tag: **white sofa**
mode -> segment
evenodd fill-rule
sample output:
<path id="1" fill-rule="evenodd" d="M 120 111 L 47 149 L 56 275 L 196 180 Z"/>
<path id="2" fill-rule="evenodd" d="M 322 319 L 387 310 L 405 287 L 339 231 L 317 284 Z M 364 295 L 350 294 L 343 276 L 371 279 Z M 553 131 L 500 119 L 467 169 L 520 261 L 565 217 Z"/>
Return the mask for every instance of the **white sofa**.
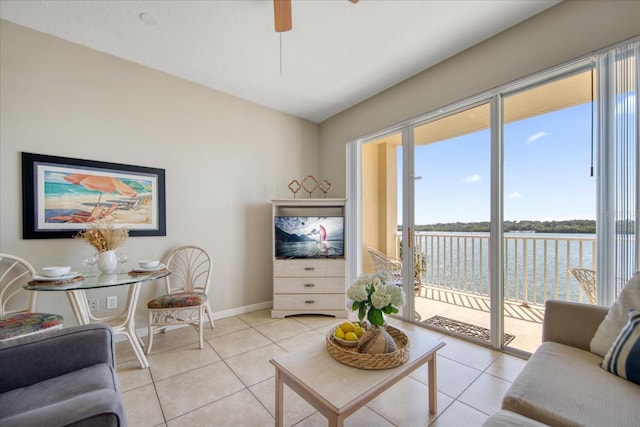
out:
<path id="1" fill-rule="evenodd" d="M 502 410 L 490 417 L 483 426 L 592 426 L 596 427 L 609 426 L 623 427 L 640 426 L 640 385 L 619 377 L 603 369 L 598 365 L 604 358 L 590 351 L 590 341 L 609 310 L 605 307 L 552 300 L 548 300 L 546 304 L 542 338 L 543 342 L 531 357 L 504 397 L 502 403 Z"/>

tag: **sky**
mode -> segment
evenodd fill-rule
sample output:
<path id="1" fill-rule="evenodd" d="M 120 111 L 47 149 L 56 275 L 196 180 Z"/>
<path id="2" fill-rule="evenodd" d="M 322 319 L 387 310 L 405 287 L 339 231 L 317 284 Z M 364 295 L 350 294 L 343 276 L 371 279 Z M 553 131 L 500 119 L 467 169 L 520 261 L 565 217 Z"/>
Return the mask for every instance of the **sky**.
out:
<path id="1" fill-rule="evenodd" d="M 595 219 L 596 209 L 596 178 L 590 176 L 591 156 L 591 104 L 587 103 L 511 123 L 505 126 L 504 174 L 505 220 L 517 221 L 524 220 L 552 220 Z M 490 133 L 488 129 L 437 143 L 416 147 L 415 160 L 415 175 L 423 177 L 415 183 L 416 202 L 415 225 L 436 223 L 490 221 Z M 399 162 L 398 169 L 400 177 L 402 170 Z"/>

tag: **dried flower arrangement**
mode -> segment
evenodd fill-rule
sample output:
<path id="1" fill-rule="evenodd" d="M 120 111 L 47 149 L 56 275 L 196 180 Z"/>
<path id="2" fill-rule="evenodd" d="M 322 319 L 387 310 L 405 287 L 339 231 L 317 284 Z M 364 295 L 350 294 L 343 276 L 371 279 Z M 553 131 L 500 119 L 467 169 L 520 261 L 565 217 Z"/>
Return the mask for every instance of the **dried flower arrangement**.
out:
<path id="1" fill-rule="evenodd" d="M 123 244 L 129 235 L 129 230 L 123 227 L 117 228 L 112 225 L 114 224 L 103 222 L 89 223 L 86 229 L 79 232 L 73 238 L 84 240 L 88 244 L 96 249 L 98 253 L 116 249 Z"/>

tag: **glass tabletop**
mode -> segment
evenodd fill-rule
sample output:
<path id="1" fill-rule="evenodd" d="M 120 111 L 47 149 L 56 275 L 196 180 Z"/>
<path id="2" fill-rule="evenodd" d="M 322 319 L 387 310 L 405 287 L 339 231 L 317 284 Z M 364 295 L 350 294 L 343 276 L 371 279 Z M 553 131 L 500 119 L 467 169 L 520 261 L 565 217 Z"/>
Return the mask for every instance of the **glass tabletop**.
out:
<path id="1" fill-rule="evenodd" d="M 31 281 L 23 287 L 28 290 L 47 291 L 56 291 L 79 290 L 100 288 L 127 285 L 160 279 L 167 276 L 171 273 L 166 270 L 141 274 L 142 273 L 129 274 L 131 273 L 84 275 L 79 277 L 62 283 L 53 281 L 48 282 L 44 281 Z"/>

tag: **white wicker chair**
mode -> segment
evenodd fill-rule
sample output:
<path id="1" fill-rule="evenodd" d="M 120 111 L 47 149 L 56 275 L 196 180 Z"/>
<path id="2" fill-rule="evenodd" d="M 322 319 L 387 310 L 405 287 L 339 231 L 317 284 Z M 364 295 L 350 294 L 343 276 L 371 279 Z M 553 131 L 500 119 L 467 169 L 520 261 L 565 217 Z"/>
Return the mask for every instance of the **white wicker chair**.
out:
<path id="1" fill-rule="evenodd" d="M 199 348 L 203 349 L 203 337 L 204 315 L 206 314 L 213 329 L 212 311 L 208 299 L 208 293 L 213 265 L 211 256 L 202 248 L 188 245 L 174 249 L 169 255 L 165 262 L 167 269 L 172 273 L 165 278 L 166 284 L 166 293 L 148 302 L 147 306 L 149 311 L 148 341 L 146 351 L 149 355 L 153 344 L 153 333 L 157 330 L 165 330 L 170 326 L 185 324 L 192 326 L 199 332 Z"/>
<path id="2" fill-rule="evenodd" d="M 399 285 L 402 285 L 402 263 L 400 260 L 386 256 L 386 255 L 370 246 L 368 246 L 368 251 L 373 261 L 377 271 L 385 271 L 391 275 L 391 281 Z M 414 281 L 414 287 L 416 291 L 419 291 L 421 284 L 420 280 L 417 276 Z"/>
<path id="3" fill-rule="evenodd" d="M 381 252 L 377 250 L 370 246 L 368 246 L 368 251 L 374 263 L 376 271 L 383 271 L 388 273 L 391 277 L 391 281 L 396 284 L 402 285 L 402 262 L 396 259 L 390 258 Z"/>
<path id="4" fill-rule="evenodd" d="M 376 268 L 376 271 L 383 271 L 388 273 L 391 277 L 390 281 L 398 286 L 402 286 L 402 265 L 401 261 L 396 259 L 387 257 L 386 255 L 370 246 L 367 247 L 367 248 Z M 414 280 L 414 290 L 417 294 L 420 290 L 421 285 L 418 280 Z M 414 318 L 420 322 L 421 317 L 416 311 L 414 314 Z"/>
<path id="5" fill-rule="evenodd" d="M 59 329 L 63 327 L 63 317 L 57 314 L 36 312 L 36 300 L 37 292 L 24 290 L 23 287 L 36 273 L 32 265 L 20 257 L 0 253 L 0 340 L 6 340 L 30 334 L 41 332 L 48 329 Z"/>
<path id="6" fill-rule="evenodd" d="M 576 269 L 570 269 L 568 270 L 576 279 L 586 294 L 591 304 L 596 304 L 597 300 L 596 287 L 596 271 L 589 269 L 574 268 Z"/>

